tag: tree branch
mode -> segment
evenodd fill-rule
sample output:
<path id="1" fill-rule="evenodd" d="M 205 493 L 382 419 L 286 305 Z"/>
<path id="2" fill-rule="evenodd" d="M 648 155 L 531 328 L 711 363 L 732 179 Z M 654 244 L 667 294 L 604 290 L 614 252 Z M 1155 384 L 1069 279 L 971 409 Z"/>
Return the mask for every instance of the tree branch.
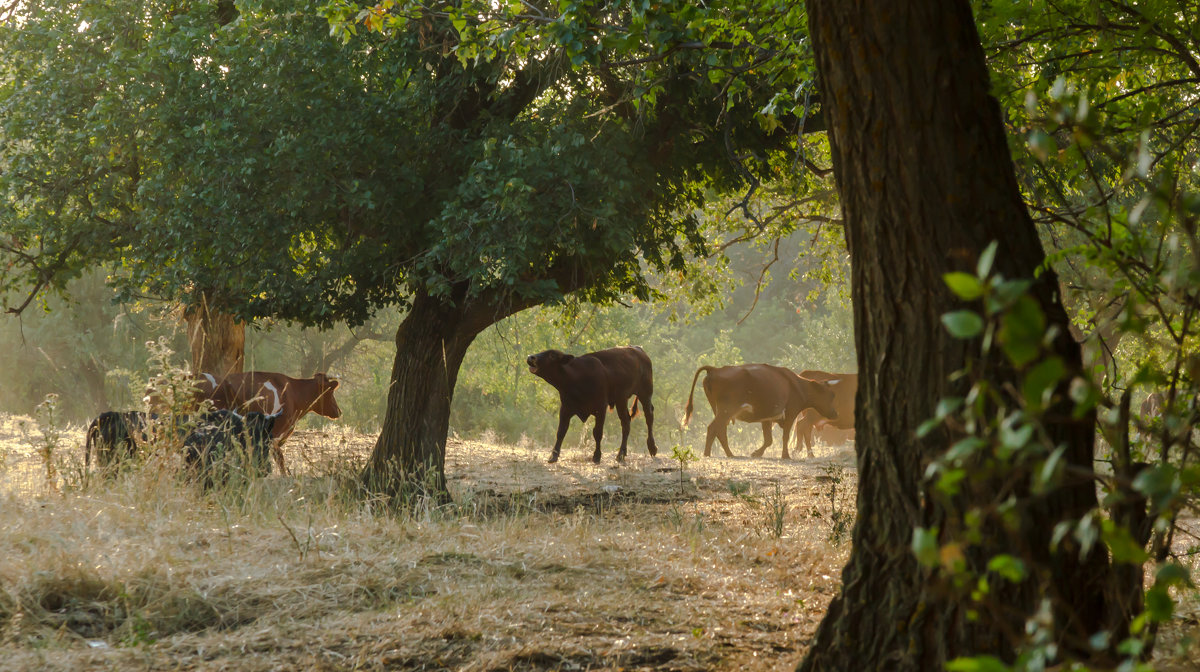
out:
<path id="1" fill-rule="evenodd" d="M 774 241 L 774 257 L 762 268 L 756 285 L 754 299 L 751 306 L 745 315 L 737 321 L 736 325 L 741 325 L 753 312 L 760 297 L 766 275 L 772 265 L 779 261 L 779 247 L 781 238 L 776 237 Z"/>

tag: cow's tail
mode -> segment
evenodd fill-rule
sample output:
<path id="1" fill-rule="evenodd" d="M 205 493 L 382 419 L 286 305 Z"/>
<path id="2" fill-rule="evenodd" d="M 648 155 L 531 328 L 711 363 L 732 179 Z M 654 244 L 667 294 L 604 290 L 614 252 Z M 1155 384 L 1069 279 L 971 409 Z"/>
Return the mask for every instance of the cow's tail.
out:
<path id="1" fill-rule="evenodd" d="M 640 399 L 636 394 L 633 398 L 633 402 L 630 414 L 630 418 L 636 418 L 639 412 L 639 403 Z"/>
<path id="2" fill-rule="evenodd" d="M 694 376 L 686 408 L 682 426 L 686 427 L 689 423 L 693 414 L 694 408 L 693 398 L 695 385 L 701 372 L 705 372 L 710 371 L 712 367 L 708 366 L 700 366 L 697 370 Z"/>

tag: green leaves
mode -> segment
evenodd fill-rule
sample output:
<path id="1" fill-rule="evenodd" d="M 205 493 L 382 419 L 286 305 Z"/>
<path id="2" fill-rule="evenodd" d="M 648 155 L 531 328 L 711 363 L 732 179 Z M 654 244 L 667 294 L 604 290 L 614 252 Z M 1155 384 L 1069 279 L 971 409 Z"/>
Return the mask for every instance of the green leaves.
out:
<path id="1" fill-rule="evenodd" d="M 913 531 L 911 547 L 914 554 L 922 566 L 929 568 L 938 566 L 940 562 L 940 547 L 937 540 L 937 529 L 928 529 L 916 526 Z"/>
<path id="2" fill-rule="evenodd" d="M 1011 672 L 1012 668 L 993 656 L 986 655 L 977 657 L 963 658 L 957 658 L 948 662 L 946 665 L 947 672 Z"/>
<path id="3" fill-rule="evenodd" d="M 962 310 L 944 314 L 941 319 L 943 324 L 949 333 L 956 338 L 965 339 L 972 338 L 979 335 L 983 330 L 984 324 L 983 317 L 972 311 Z"/>
<path id="4" fill-rule="evenodd" d="M 1023 581 L 1028 576 L 1028 571 L 1025 563 L 1020 559 L 1011 555 L 1002 554 L 993 557 L 989 559 L 987 566 L 989 572 L 993 572 L 1010 582 L 1015 583 Z"/>
<path id="5" fill-rule="evenodd" d="M 1064 380 L 1067 374 L 1066 366 L 1060 357 L 1055 356 L 1042 360 L 1026 372 L 1022 386 L 1022 391 L 1027 408 L 1031 413 L 1036 413 L 1048 406 L 1051 400 L 1051 396 L 1060 383 Z"/>
<path id="6" fill-rule="evenodd" d="M 975 276 L 961 272 L 951 272 L 943 275 L 943 279 L 947 285 L 957 296 L 965 301 L 972 301 L 981 297 L 984 292 L 984 284 Z"/>
<path id="7" fill-rule="evenodd" d="M 1038 358 L 1046 327 L 1044 315 L 1037 301 L 1029 295 L 1021 295 L 1001 317 L 998 340 L 1009 359 L 1020 368 Z"/>

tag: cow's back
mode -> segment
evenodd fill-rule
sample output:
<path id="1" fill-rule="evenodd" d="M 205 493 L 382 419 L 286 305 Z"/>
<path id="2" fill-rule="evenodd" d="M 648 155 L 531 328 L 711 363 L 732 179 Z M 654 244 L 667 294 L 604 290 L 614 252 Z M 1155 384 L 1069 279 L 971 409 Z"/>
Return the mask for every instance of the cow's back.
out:
<path id="1" fill-rule="evenodd" d="M 231 373 L 224 378 L 213 392 L 212 399 L 217 406 L 242 413 L 258 412 L 267 415 L 280 415 L 279 419 L 272 428 L 272 435 L 277 438 L 289 433 L 303 411 L 294 400 L 302 394 L 297 380 L 280 373 L 255 371 L 251 372 Z"/>
<path id="2" fill-rule="evenodd" d="M 710 368 L 703 382 L 705 392 L 711 402 L 721 401 L 739 404 L 762 400 L 786 398 L 789 388 L 786 374 L 791 372 L 784 368 L 762 363 Z"/>
<path id="3" fill-rule="evenodd" d="M 278 411 L 276 404 L 283 405 L 284 390 L 294 385 L 295 380 L 283 374 L 259 371 L 228 374 L 221 382 L 221 386 L 229 390 L 230 398 L 247 412 L 256 411 L 269 415 Z"/>
<path id="4" fill-rule="evenodd" d="M 621 346 L 598 351 L 582 356 L 595 358 L 603 365 L 608 393 L 608 401 L 610 405 L 622 402 L 632 395 L 640 393 L 648 394 L 653 383 L 652 364 L 648 356 L 640 346 Z"/>

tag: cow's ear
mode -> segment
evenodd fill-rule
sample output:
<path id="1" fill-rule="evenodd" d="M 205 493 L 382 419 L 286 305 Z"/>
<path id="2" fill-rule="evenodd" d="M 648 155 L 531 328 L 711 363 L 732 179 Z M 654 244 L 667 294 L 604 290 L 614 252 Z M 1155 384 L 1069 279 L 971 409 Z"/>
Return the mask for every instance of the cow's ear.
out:
<path id="1" fill-rule="evenodd" d="M 570 354 L 564 354 L 561 360 L 561 363 L 565 364 L 569 362 L 575 358 L 575 356 Z"/>
<path id="2" fill-rule="evenodd" d="M 340 383 L 339 379 L 327 379 L 328 384 L 328 388 L 332 390 L 337 389 Z"/>

